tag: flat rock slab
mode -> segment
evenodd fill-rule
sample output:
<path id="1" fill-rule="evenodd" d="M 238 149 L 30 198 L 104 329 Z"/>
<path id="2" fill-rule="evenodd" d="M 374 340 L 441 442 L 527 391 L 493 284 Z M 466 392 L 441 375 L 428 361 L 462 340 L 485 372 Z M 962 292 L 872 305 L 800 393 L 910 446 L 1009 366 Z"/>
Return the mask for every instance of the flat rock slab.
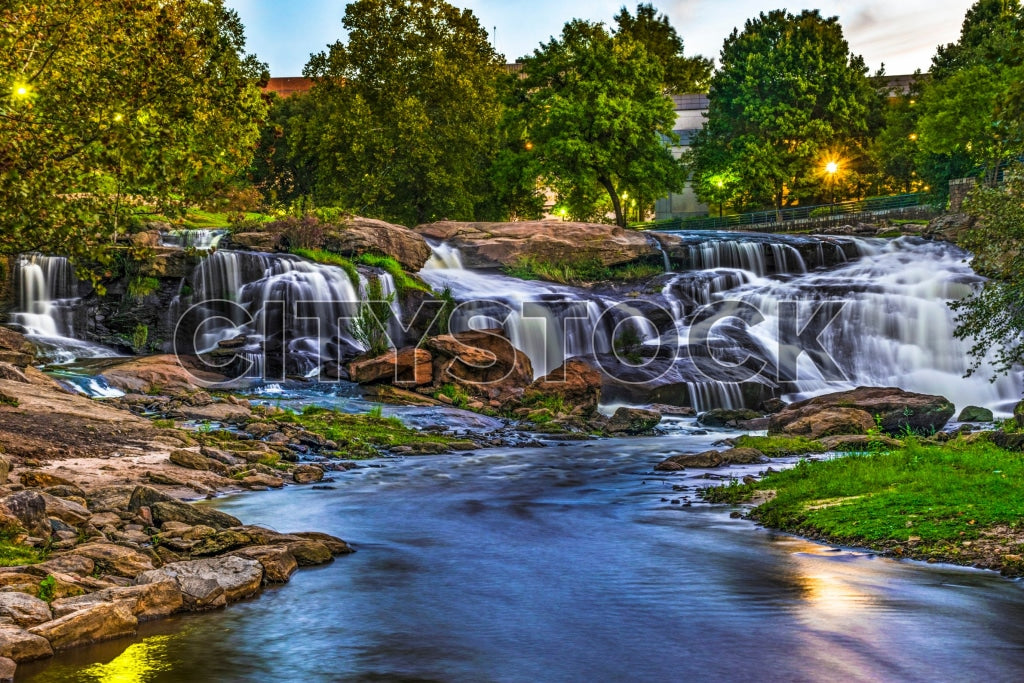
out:
<path id="1" fill-rule="evenodd" d="M 122 602 L 96 604 L 66 615 L 58 619 L 33 627 L 29 632 L 46 638 L 54 650 L 62 650 L 124 636 L 134 634 L 139 621 L 132 613 L 130 606 Z"/>
<path id="2" fill-rule="evenodd" d="M 50 643 L 46 638 L 13 625 L 0 624 L 0 656 L 8 658 L 16 662 L 25 662 L 52 656 L 53 649 Z"/>
<path id="3" fill-rule="evenodd" d="M 155 568 L 150 557 L 127 547 L 109 543 L 98 542 L 75 547 L 69 554 L 78 555 L 92 560 L 100 571 L 122 577 L 132 578 L 141 573 Z"/>
<path id="4" fill-rule="evenodd" d="M 54 616 L 58 618 L 102 603 L 121 603 L 127 605 L 132 614 L 140 621 L 144 621 L 169 615 L 181 610 L 184 606 L 184 600 L 176 581 L 169 580 L 133 586 L 108 588 L 80 596 L 55 600 L 52 605 Z"/>
<path id="5" fill-rule="evenodd" d="M 9 620 L 19 627 L 27 628 L 53 619 L 49 605 L 41 599 L 19 592 L 0 592 L 0 619 Z"/>
<path id="6" fill-rule="evenodd" d="M 172 563 L 158 569 L 145 572 L 136 579 L 139 584 L 155 583 L 170 580 L 176 581 L 183 596 L 185 608 L 194 611 L 214 608 L 249 597 L 259 591 L 263 578 L 263 567 L 259 561 L 233 555 L 220 557 Z"/>

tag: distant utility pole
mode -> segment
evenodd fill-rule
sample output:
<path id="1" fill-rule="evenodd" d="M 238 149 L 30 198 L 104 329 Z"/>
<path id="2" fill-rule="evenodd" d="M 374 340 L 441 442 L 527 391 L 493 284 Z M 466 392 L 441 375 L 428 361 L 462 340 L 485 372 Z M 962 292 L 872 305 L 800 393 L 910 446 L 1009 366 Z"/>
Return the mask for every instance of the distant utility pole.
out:
<path id="1" fill-rule="evenodd" d="M 496 52 L 497 50 L 496 45 L 497 27 L 495 26 L 493 27 L 492 38 L 492 49 Z"/>

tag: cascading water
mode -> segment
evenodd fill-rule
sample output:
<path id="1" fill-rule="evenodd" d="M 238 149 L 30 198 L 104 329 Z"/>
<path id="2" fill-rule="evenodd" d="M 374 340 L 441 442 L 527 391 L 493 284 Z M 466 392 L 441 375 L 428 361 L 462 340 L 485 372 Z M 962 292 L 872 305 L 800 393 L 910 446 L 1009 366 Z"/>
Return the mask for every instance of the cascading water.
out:
<path id="1" fill-rule="evenodd" d="M 361 298 L 357 288 L 342 269 L 310 262 L 291 255 L 248 252 L 219 251 L 202 260 L 192 276 L 194 290 L 190 299 L 196 303 L 179 325 L 178 349 L 212 352 L 223 342 L 244 338 L 233 352 L 249 362 L 249 377 L 266 369 L 274 375 L 316 373 L 324 362 L 352 356 L 363 348 L 351 335 L 348 321 L 357 314 Z"/>
<path id="2" fill-rule="evenodd" d="M 80 303 L 78 292 L 79 282 L 76 278 L 70 261 L 64 257 L 27 254 L 19 256 L 16 267 L 16 280 L 18 284 L 19 310 L 11 314 L 11 322 L 41 347 L 42 354 L 55 362 L 68 362 L 77 358 L 88 358 L 116 356 L 113 350 L 75 338 L 75 315 Z"/>
<path id="3" fill-rule="evenodd" d="M 179 248 L 191 248 L 201 251 L 208 251 L 217 247 L 221 239 L 230 232 L 225 229 L 210 230 L 206 229 L 190 229 L 186 230 L 176 230 L 160 233 L 159 246 Z"/>

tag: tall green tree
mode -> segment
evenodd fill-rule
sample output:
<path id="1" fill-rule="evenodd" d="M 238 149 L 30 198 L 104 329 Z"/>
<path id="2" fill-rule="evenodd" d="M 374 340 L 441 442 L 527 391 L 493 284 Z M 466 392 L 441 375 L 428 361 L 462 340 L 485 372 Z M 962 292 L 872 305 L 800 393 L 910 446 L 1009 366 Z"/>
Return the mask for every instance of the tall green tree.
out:
<path id="1" fill-rule="evenodd" d="M 109 262 L 113 243 L 141 202 L 167 211 L 218 192 L 247 165 L 257 140 L 259 121 L 266 111 L 258 88 L 266 70 L 254 57 L 245 54 L 242 26 L 236 14 L 225 9 L 221 0 L 8 0 L 0 12 L 0 254 L 34 250 L 70 255 L 81 269 Z"/>
<path id="2" fill-rule="evenodd" d="M 487 199 L 487 172 L 495 152 L 501 109 L 499 85 L 504 63 L 491 47 L 487 34 L 471 11 L 459 9 L 441 0 L 358 0 L 347 6 L 343 21 L 348 37 L 311 58 L 304 72 L 317 81 L 310 94 L 314 110 L 303 128 L 293 133 L 295 158 L 315 168 L 314 197 L 322 203 L 335 203 L 362 213 L 411 224 L 444 218 L 473 219 Z"/>
<path id="3" fill-rule="evenodd" d="M 693 142 L 693 166 L 698 188 L 705 184 L 703 177 L 730 172 L 738 176 L 738 190 L 753 203 L 781 208 L 794 200 L 821 199 L 839 192 L 867 157 L 864 150 L 870 130 L 870 120 L 881 106 L 882 98 L 869 81 L 863 58 L 851 53 L 837 18 L 823 18 L 818 11 L 805 11 L 796 16 L 779 9 L 747 21 L 743 31 L 734 30 L 722 47 L 719 70 L 712 76 L 707 121 Z M 824 172 L 829 161 L 838 164 L 833 174 Z"/>
<path id="4" fill-rule="evenodd" d="M 1014 110 L 1015 93 L 1024 77 L 1024 64 L 1019 46 L 1024 39 L 1024 11 L 1016 0 L 979 0 L 967 13 L 959 42 L 939 48 L 933 60 L 932 78 L 921 99 L 921 113 L 918 125 L 922 154 L 951 161 L 950 171 L 966 165 L 957 160 L 966 160 L 991 182 L 997 177 L 1000 167 L 1024 152 L 1024 121 Z M 939 184 L 947 182 L 949 178 L 935 178 Z"/>
<path id="5" fill-rule="evenodd" d="M 601 187 L 611 203 L 617 225 L 626 226 L 626 211 L 621 198 L 625 192 L 637 197 L 656 197 L 681 186 L 685 180 L 684 169 L 672 155 L 666 141 L 673 139 L 674 110 L 663 89 L 664 71 L 659 60 L 650 54 L 643 44 L 626 36 L 612 36 L 603 25 L 574 19 L 565 25 L 560 37 L 543 44 L 524 60 L 525 77 L 521 84 L 525 137 L 547 184 L 555 189 L 560 197 L 577 207 L 595 201 L 591 188 Z"/>
<path id="6" fill-rule="evenodd" d="M 672 94 L 698 93 L 706 91 L 713 68 L 712 60 L 699 56 L 685 56 L 684 51 L 684 42 L 666 16 L 649 3 L 639 3 L 634 16 L 624 5 L 614 19 L 616 26 L 615 35 L 633 40 L 642 44 L 649 54 L 657 58 L 663 67 L 663 80 L 666 92 Z"/>

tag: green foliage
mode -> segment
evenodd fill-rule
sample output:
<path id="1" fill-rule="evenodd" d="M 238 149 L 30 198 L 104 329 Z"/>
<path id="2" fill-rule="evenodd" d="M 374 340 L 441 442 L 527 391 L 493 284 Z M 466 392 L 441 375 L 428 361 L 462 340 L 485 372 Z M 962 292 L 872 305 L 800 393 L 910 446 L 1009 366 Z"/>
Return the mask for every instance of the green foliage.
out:
<path id="1" fill-rule="evenodd" d="M 38 598 L 47 602 L 50 603 L 55 599 L 55 592 L 57 584 L 56 579 L 52 574 L 49 574 L 40 581 L 37 593 Z"/>
<path id="2" fill-rule="evenodd" d="M 863 58 L 850 52 L 837 18 L 824 19 L 817 11 L 805 11 L 796 16 L 779 9 L 747 21 L 742 32 L 735 30 L 722 47 L 720 68 L 711 79 L 708 120 L 693 142 L 692 167 L 702 199 L 719 203 L 736 197 L 743 204 L 781 208 L 795 200 L 819 200 L 834 194 L 842 196 L 865 170 L 856 161 L 862 158 L 862 144 L 883 101 L 870 84 Z M 720 195 L 708 192 L 715 176 L 737 177 L 734 193 Z M 839 163 L 839 173 L 825 174 L 828 161 Z"/>
<path id="3" fill-rule="evenodd" d="M 135 277 L 130 280 L 128 286 L 128 295 L 134 299 L 142 299 L 158 290 L 160 284 L 159 278 L 151 277 Z"/>
<path id="4" fill-rule="evenodd" d="M 713 61 L 700 56 L 685 57 L 683 41 L 665 14 L 660 14 L 650 3 L 639 3 L 634 17 L 624 5 L 614 19 L 617 28 L 614 35 L 619 38 L 627 38 L 643 45 L 647 52 L 661 63 L 663 74 L 663 89 L 666 94 L 676 94 L 706 92 L 713 67 Z"/>
<path id="5" fill-rule="evenodd" d="M 455 384 L 448 383 L 440 386 L 434 396 L 444 396 L 451 399 L 455 407 L 464 408 L 469 404 L 469 397 L 461 387 Z"/>
<path id="6" fill-rule="evenodd" d="M 149 330 L 147 325 L 140 323 L 133 328 L 131 339 L 131 346 L 136 353 L 141 353 L 145 348 L 148 340 Z"/>
<path id="7" fill-rule="evenodd" d="M 437 320 L 437 324 L 438 334 L 448 334 L 450 330 L 450 324 L 451 318 L 457 306 L 457 302 L 449 286 L 445 286 L 442 291 L 435 294 L 443 304 Z"/>
<path id="8" fill-rule="evenodd" d="M 380 450 L 397 446 L 412 445 L 424 443 L 448 443 L 450 439 L 439 435 L 423 433 L 406 426 L 397 418 L 370 414 L 349 414 L 323 408 L 309 406 L 304 409 L 302 413 L 295 416 L 295 422 L 310 431 L 318 434 L 338 444 L 338 453 L 351 458 L 375 457 L 380 454 Z"/>
<path id="9" fill-rule="evenodd" d="M 163 418 L 158 418 L 153 420 L 154 427 L 161 429 L 170 429 L 175 428 L 175 422 L 173 419 Z"/>
<path id="10" fill-rule="evenodd" d="M 571 412 L 571 407 L 565 401 L 561 395 L 533 393 L 525 397 L 524 396 L 523 405 L 538 410 L 546 410 L 552 415 L 565 414 Z"/>
<path id="11" fill-rule="evenodd" d="M 369 279 L 367 286 L 367 299 L 360 304 L 358 315 L 352 324 L 352 336 L 363 345 L 370 356 L 377 356 L 386 352 L 389 348 L 389 339 L 387 333 L 388 322 L 393 314 L 391 307 L 394 297 L 394 292 L 384 296 L 380 278 L 374 277 Z"/>
<path id="12" fill-rule="evenodd" d="M 15 397 L 9 395 L 1 391 L 0 392 L 0 405 L 5 405 L 13 407 L 17 407 L 20 405 L 20 401 Z"/>
<path id="13" fill-rule="evenodd" d="M 361 215 L 372 215 L 410 225 L 443 218 L 473 219 L 489 188 L 485 172 L 495 152 L 501 107 L 498 81 L 503 77 L 502 61 L 492 48 L 489 37 L 472 12 L 458 9 L 442 0 L 357 0 L 347 6 L 343 21 L 348 41 L 333 43 L 326 52 L 313 55 L 303 73 L 317 80 L 302 115 L 292 117 L 293 128 L 286 132 L 296 179 L 310 171 L 314 198 L 321 203 L 334 203 L 355 208 Z"/>
<path id="14" fill-rule="evenodd" d="M 970 352 L 973 363 L 970 372 L 975 372 L 987 358 L 996 372 L 1007 373 L 1024 360 L 1024 345 L 1021 341 L 1024 330 L 1024 200 L 1024 167 L 1019 165 L 1007 171 L 1007 182 L 1002 188 L 976 187 L 965 202 L 965 210 L 978 218 L 974 226 L 959 236 L 959 244 L 974 254 L 972 265 L 979 274 L 992 278 L 971 296 L 951 304 L 957 315 L 956 337 L 973 341 Z"/>
<path id="15" fill-rule="evenodd" d="M 265 109 L 258 86 L 265 67 L 244 53 L 243 29 L 236 13 L 225 9 L 222 0 L 159 1 L 17 0 L 5 3 L 0 28 L 0 225 L 0 254 L 36 250 L 71 256 L 82 275 L 98 276 L 110 265 L 116 237 L 127 233 L 140 196 L 167 214 L 175 214 L 186 204 L 223 189 L 249 161 Z"/>
<path id="16" fill-rule="evenodd" d="M 616 266 L 605 266 L 597 259 L 582 255 L 579 259 L 571 261 L 548 261 L 528 256 L 521 257 L 513 265 L 503 268 L 507 275 L 525 280 L 542 280 L 564 284 L 584 284 L 605 281 L 630 281 L 647 279 L 664 273 L 663 266 L 649 263 L 633 263 Z"/>
<path id="17" fill-rule="evenodd" d="M 345 272 L 353 286 L 358 288 L 360 284 L 360 277 L 355 265 L 351 261 L 332 252 L 321 249 L 293 248 L 290 249 L 290 253 L 318 263 L 339 267 Z"/>
<path id="18" fill-rule="evenodd" d="M 997 525 L 1019 526 L 1024 510 L 1024 501 L 1019 494 L 1019 482 L 1024 473 L 1024 463 L 1019 456 L 985 443 L 950 442 L 942 447 L 921 444 L 909 439 L 903 448 L 889 453 L 837 458 L 831 460 L 802 463 L 795 468 L 770 475 L 752 485 L 739 485 L 727 494 L 709 492 L 708 499 L 720 500 L 727 495 L 735 501 L 761 490 L 774 490 L 777 496 L 753 510 L 752 516 L 769 526 L 802 533 L 820 534 L 836 542 L 875 544 L 917 536 L 926 544 L 977 538 L 982 530 Z"/>
<path id="19" fill-rule="evenodd" d="M 780 435 L 768 436 L 757 436 L 743 435 L 736 439 L 735 446 L 741 448 L 755 448 L 769 457 L 779 457 L 826 452 L 826 448 L 820 442 L 798 436 L 784 436 Z"/>
<path id="20" fill-rule="evenodd" d="M 267 453 L 259 458 L 257 462 L 268 467 L 277 467 L 280 462 L 281 458 L 280 454 L 276 453 Z"/>
<path id="21" fill-rule="evenodd" d="M 411 290 L 426 292 L 431 292 L 430 288 L 418 278 L 405 272 L 399 263 L 392 257 L 370 253 L 364 253 L 357 258 L 357 262 L 373 267 L 380 268 L 391 275 L 399 295 Z"/>
<path id="22" fill-rule="evenodd" d="M 664 70 L 658 58 L 625 32 L 612 37 L 603 25 L 573 19 L 564 26 L 561 36 L 543 45 L 522 61 L 525 77 L 518 85 L 525 147 L 529 148 L 544 181 L 558 192 L 559 198 L 576 215 L 587 212 L 602 191 L 610 199 L 618 225 L 625 227 L 628 207 L 622 202 L 627 190 L 640 205 L 683 185 L 686 178 L 681 165 L 673 157 L 664 139 L 673 139 L 674 111 L 663 91 Z"/>
<path id="23" fill-rule="evenodd" d="M 627 324 L 615 338 L 613 346 L 616 356 L 624 358 L 629 362 L 635 364 L 640 364 L 642 361 L 642 356 L 643 340 L 634 326 Z"/>

